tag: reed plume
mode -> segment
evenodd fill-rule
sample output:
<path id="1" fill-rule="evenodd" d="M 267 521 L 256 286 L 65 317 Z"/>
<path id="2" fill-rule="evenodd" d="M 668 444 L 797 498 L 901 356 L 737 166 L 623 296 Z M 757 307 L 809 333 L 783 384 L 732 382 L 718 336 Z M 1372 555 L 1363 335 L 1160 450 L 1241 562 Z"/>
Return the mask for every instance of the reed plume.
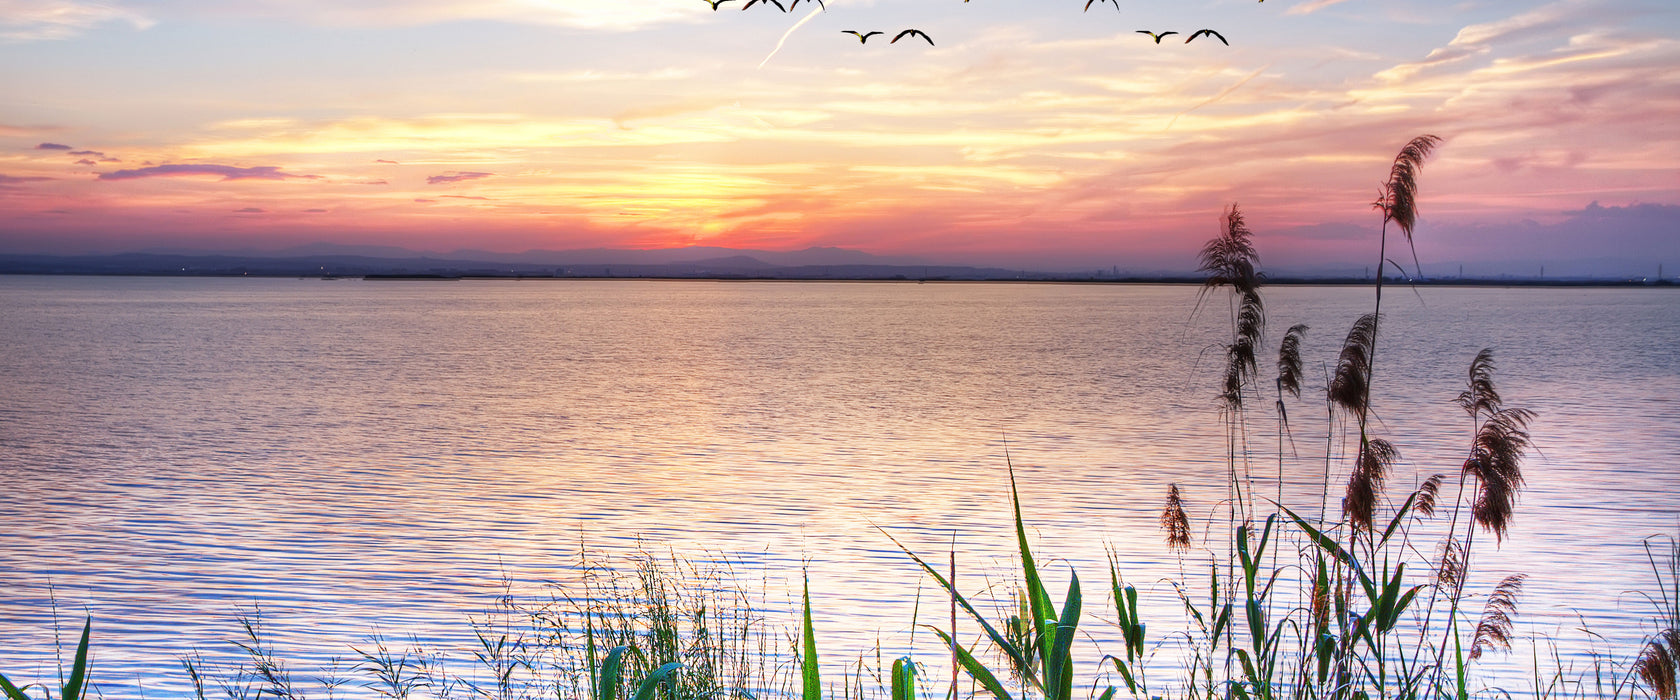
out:
<path id="1" fill-rule="evenodd" d="M 1203 294 L 1219 286 L 1230 286 L 1239 293 L 1256 291 L 1262 284 L 1262 275 L 1257 272 L 1258 254 L 1252 243 L 1252 234 L 1237 206 L 1233 205 L 1223 213 L 1222 233 L 1205 244 L 1199 255 L 1200 263 L 1199 272 L 1207 272 L 1209 276 L 1204 284 Z"/>
<path id="2" fill-rule="evenodd" d="M 1680 670 L 1680 630 L 1668 628 L 1655 635 L 1646 645 L 1635 663 L 1634 670 L 1652 694 L 1661 700 L 1675 700 L 1677 693 L 1676 680 Z"/>
<path id="3" fill-rule="evenodd" d="M 1381 186 L 1378 197 L 1373 206 L 1383 212 L 1385 224 L 1392 221 L 1399 227 L 1410 245 L 1417 214 L 1416 199 L 1418 176 L 1424 161 L 1429 157 L 1441 139 L 1433 135 L 1424 135 L 1415 138 L 1402 148 L 1394 160 L 1388 181 Z M 1412 252 L 1415 258 L 1415 245 Z"/>
<path id="4" fill-rule="evenodd" d="M 1465 551 L 1457 538 L 1450 533 L 1442 544 L 1438 563 L 1434 573 L 1434 578 L 1437 589 L 1458 592 L 1463 581 L 1464 570 L 1467 564 Z"/>
<path id="5" fill-rule="evenodd" d="M 1520 464 L 1525 451 L 1531 445 L 1527 426 L 1534 414 L 1524 408 L 1500 409 L 1488 418 L 1478 431 L 1469 456 L 1463 466 L 1463 475 L 1476 477 L 1479 486 L 1472 508 L 1473 521 L 1496 535 L 1501 542 L 1509 526 L 1517 496 L 1524 483 Z"/>
<path id="6" fill-rule="evenodd" d="M 1258 256 L 1252 242 L 1252 236 L 1238 207 L 1234 204 L 1224 212 L 1220 234 L 1205 244 L 1200 254 L 1200 272 L 1209 273 L 1202 290 L 1202 295 L 1220 286 L 1230 286 L 1237 303 L 1233 324 L 1233 341 L 1226 346 L 1227 358 L 1221 395 L 1227 409 L 1234 412 L 1242 408 L 1243 397 L 1242 388 L 1250 383 L 1257 372 L 1257 353 L 1265 323 L 1264 306 L 1258 291 L 1263 282 L 1263 276 L 1257 270 Z"/>
<path id="7" fill-rule="evenodd" d="M 1350 475 L 1343 503 L 1343 514 L 1354 528 L 1368 530 L 1372 528 L 1376 507 L 1390 468 L 1399 458 L 1399 451 L 1390 443 L 1382 438 L 1362 441 L 1361 451 L 1354 469 Z"/>
<path id="8" fill-rule="evenodd" d="M 1439 492 L 1445 477 L 1440 474 L 1435 474 L 1426 479 L 1416 492 L 1415 510 L 1420 515 L 1426 517 L 1433 516 L 1436 509 Z"/>
<path id="9" fill-rule="evenodd" d="M 1281 395 L 1287 393 L 1299 399 L 1303 372 L 1303 366 L 1300 347 L 1304 333 L 1310 328 L 1305 324 L 1296 324 L 1288 329 L 1280 345 L 1277 363 L 1277 385 L 1281 402 Z"/>
<path id="10" fill-rule="evenodd" d="M 1468 658 L 1472 660 L 1478 659 L 1487 651 L 1495 649 L 1510 651 L 1513 635 L 1513 619 L 1517 614 L 1517 601 L 1527 575 L 1517 574 L 1505 578 L 1490 596 L 1476 630 Z"/>
<path id="11" fill-rule="evenodd" d="M 1240 292 L 1233 343 L 1227 344 L 1227 360 L 1221 397 L 1229 410 L 1236 411 L 1242 409 L 1243 399 L 1242 388 L 1252 382 L 1257 370 L 1257 347 L 1260 341 L 1265 321 L 1262 300 L 1256 291 Z"/>
<path id="12" fill-rule="evenodd" d="M 1484 348 L 1474 358 L 1469 368 L 1466 389 L 1457 396 L 1455 402 L 1474 418 L 1484 414 L 1492 415 L 1500 410 L 1502 400 L 1493 382 L 1492 376 L 1495 366 L 1491 348 Z"/>
<path id="13" fill-rule="evenodd" d="M 1170 483 L 1165 507 L 1160 518 L 1160 524 L 1166 535 L 1165 539 L 1169 549 L 1180 552 L 1187 551 L 1191 545 L 1191 533 L 1189 521 L 1184 509 L 1178 486 Z"/>
<path id="14" fill-rule="evenodd" d="M 1363 426 L 1368 405 L 1369 372 L 1377 325 L 1377 315 L 1368 314 L 1360 317 L 1350 329 L 1340 352 L 1336 368 L 1329 387 L 1329 397 L 1332 402 L 1357 416 Z"/>
<path id="15" fill-rule="evenodd" d="M 1379 239 L 1379 258 L 1375 283 L 1375 303 L 1370 338 L 1367 348 L 1364 376 L 1364 393 L 1359 414 L 1363 431 L 1370 399 L 1369 395 L 1374 368 L 1377 321 L 1380 317 L 1384 270 L 1389 261 L 1386 252 L 1386 233 L 1388 224 L 1393 221 L 1401 228 L 1412 251 L 1414 263 L 1418 264 L 1412 232 L 1416 219 L 1417 176 L 1423 164 L 1440 140 L 1437 136 L 1425 135 L 1414 138 L 1397 155 L 1392 165 L 1389 179 L 1382 186 L 1374 206 L 1382 212 L 1383 218 Z"/>

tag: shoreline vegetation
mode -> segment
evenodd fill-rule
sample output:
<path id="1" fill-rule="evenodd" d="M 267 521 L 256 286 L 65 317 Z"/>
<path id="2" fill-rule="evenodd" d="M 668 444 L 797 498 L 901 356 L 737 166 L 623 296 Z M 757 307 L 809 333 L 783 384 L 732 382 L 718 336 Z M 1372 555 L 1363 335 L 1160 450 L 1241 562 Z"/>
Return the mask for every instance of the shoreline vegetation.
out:
<path id="1" fill-rule="evenodd" d="M 1503 542 L 1520 504 L 1534 412 L 1508 404 L 1497 388 L 1495 352 L 1485 349 L 1469 360 L 1462 392 L 1448 400 L 1464 413 L 1464 462 L 1407 490 L 1390 482 L 1400 451 L 1381 434 L 1394 429 L 1376 420 L 1370 392 L 1382 364 L 1384 274 L 1397 258 L 1386 241 L 1391 227 L 1410 245 L 1419 173 L 1439 140 L 1423 135 L 1401 149 L 1373 207 L 1383 216 L 1373 307 L 1346 330 L 1325 395 L 1302 397 L 1301 337 L 1318 331 L 1299 324 L 1268 343 L 1269 310 L 1253 238 L 1236 204 L 1222 213 L 1220 232 L 1202 249 L 1197 313 L 1228 315 L 1220 388 L 1225 493 L 1190 493 L 1173 483 L 1162 497 L 1160 544 L 1180 559 L 1169 604 L 1182 612 L 1177 620 L 1149 619 L 1118 555 L 1082 586 L 1080 572 L 1032 549 L 1028 527 L 1041 513 L 1019 497 L 1007 453 L 1017 571 L 1006 582 L 956 570 L 956 553 L 915 552 L 878 527 L 935 585 L 908 625 L 927 641 L 899 658 L 826 648 L 813 619 L 808 575 L 803 580 L 797 629 L 775 628 L 727 567 L 704 568 L 678 558 L 637 557 L 626 567 L 584 559 L 578 588 L 550 588 L 547 600 L 517 601 L 508 582 L 487 612 L 468 619 L 475 642 L 468 659 L 374 634 L 325 668 L 305 671 L 290 666 L 265 636 L 260 610 L 241 616 L 240 662 L 228 665 L 184 649 L 179 658 L 193 698 L 240 700 L 358 697 L 625 700 L 686 700 L 776 697 L 821 699 L 1165 700 L 1463 700 L 1501 697 L 1675 699 L 1680 666 L 1680 538 L 1658 535 L 1643 540 L 1652 574 L 1650 589 L 1630 593 L 1650 603 L 1642 640 L 1636 648 L 1592 649 L 1567 658 L 1553 642 L 1545 659 L 1537 643 L 1527 689 L 1494 688 L 1478 674 L 1484 658 L 1512 651 L 1524 602 L 1525 573 L 1492 580 L 1476 567 L 1476 554 Z M 102 696 L 89 618 L 72 661 L 55 687 L 0 682 L 8 700 Z M 1283 503 L 1283 473 L 1310 474 L 1320 483 L 1317 503 Z M 1290 433 L 1289 414 L 1322 410 L 1331 424 L 1322 437 Z M 1322 439 L 1328 447 L 1323 463 L 1293 457 L 1287 442 Z M 1091 649 L 1097 625 L 1119 645 Z M 820 666 L 818 654 L 857 661 Z M 1001 589 L 1010 605 L 987 611 Z M 1046 581 L 1067 574 L 1065 590 Z"/>

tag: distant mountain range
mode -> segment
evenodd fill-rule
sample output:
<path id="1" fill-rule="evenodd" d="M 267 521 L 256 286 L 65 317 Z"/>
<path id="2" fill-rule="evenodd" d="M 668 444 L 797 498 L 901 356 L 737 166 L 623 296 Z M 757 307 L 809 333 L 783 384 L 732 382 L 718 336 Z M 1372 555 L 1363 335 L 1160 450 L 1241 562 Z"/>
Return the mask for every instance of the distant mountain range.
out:
<path id="1" fill-rule="evenodd" d="M 271 251 L 250 249 L 223 251 L 180 249 L 145 249 L 139 253 L 196 257 L 219 256 L 250 258 L 301 258 L 346 257 L 382 259 L 419 259 L 548 266 L 583 265 L 652 265 L 683 264 L 749 257 L 761 265 L 788 267 L 820 265 L 878 265 L 911 266 L 934 264 L 926 259 L 902 256 L 879 256 L 855 250 L 832 247 L 813 247 L 796 251 L 776 251 L 700 246 L 660 249 L 608 249 L 546 250 L 536 249 L 515 253 L 462 249 L 445 253 L 423 252 L 392 246 L 346 245 L 321 242 Z"/>
<path id="2" fill-rule="evenodd" d="M 817 248 L 788 252 L 701 247 L 649 250 L 594 249 L 567 251 L 532 250 L 521 253 L 461 250 L 441 255 L 385 246 L 349 246 L 321 243 L 273 251 L 244 250 L 220 251 L 157 249 L 121 254 L 64 256 L 28 254 L 0 254 L 0 274 L 72 274 L 326 276 L 525 277 L 633 277 L 823 279 L 1041 279 L 1055 275 L 1019 270 L 931 264 L 917 258 L 880 256 L 839 248 Z"/>

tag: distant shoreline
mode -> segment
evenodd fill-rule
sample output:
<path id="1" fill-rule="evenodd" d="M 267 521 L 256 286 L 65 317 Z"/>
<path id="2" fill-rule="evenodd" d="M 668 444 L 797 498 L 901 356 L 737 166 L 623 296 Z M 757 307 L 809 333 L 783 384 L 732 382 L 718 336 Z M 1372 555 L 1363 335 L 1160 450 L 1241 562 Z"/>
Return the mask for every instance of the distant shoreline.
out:
<path id="1" fill-rule="evenodd" d="M 420 273 L 416 274 L 390 273 L 303 275 L 292 273 L 211 271 L 149 272 L 33 271 L 0 270 L 0 276 L 62 277 L 210 278 L 315 279 L 326 281 L 424 282 L 484 281 L 500 282 L 633 281 L 691 281 L 799 283 L 819 282 L 838 283 L 1136 285 L 1203 285 L 1204 279 L 1187 276 L 1081 277 L 1044 273 L 1024 273 L 1010 277 L 934 277 L 920 278 L 903 275 L 875 276 L 801 276 L 705 274 L 685 275 L 560 275 Z M 1405 280 L 1400 278 L 1387 278 L 1390 284 L 1423 287 L 1508 288 L 1670 288 L 1677 285 L 1673 280 L 1534 279 L 1470 278 Z M 1266 279 L 1269 286 L 1364 286 L 1373 283 L 1369 278 L 1324 278 L 1279 277 Z"/>

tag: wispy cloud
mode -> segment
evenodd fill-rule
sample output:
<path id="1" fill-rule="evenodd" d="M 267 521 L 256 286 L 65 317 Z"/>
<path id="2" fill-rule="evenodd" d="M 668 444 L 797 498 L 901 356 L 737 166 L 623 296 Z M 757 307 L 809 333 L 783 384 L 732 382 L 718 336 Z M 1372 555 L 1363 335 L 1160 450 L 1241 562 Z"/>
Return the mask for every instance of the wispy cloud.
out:
<path id="1" fill-rule="evenodd" d="M 1285 13 L 1287 15 L 1306 15 L 1331 6 L 1339 4 L 1347 0 L 1306 0 L 1308 1 L 1298 3 L 1290 7 Z"/>
<path id="2" fill-rule="evenodd" d="M 244 208 L 238 209 L 232 213 L 251 214 L 257 214 L 266 213 L 265 209 L 254 207 L 248 207 Z"/>
<path id="3" fill-rule="evenodd" d="M 255 180 L 320 179 L 320 175 L 294 174 L 284 172 L 275 166 L 261 166 L 245 168 L 231 166 L 210 164 L 167 164 L 156 166 L 123 170 L 100 174 L 97 179 L 110 181 L 139 179 L 154 177 L 174 177 L 208 175 L 221 177 L 222 181 Z"/>
<path id="4" fill-rule="evenodd" d="M 1419 61 L 1400 64 L 1378 74 L 1379 78 L 1392 81 L 1404 80 L 1428 69 L 1461 61 L 1476 56 L 1490 53 L 1495 44 L 1553 34 L 1591 16 L 1594 8 L 1582 0 L 1563 0 L 1495 21 L 1473 24 L 1463 27 L 1447 45 L 1435 49 Z"/>
<path id="5" fill-rule="evenodd" d="M 71 146 L 62 144 L 47 142 L 43 142 L 34 147 L 37 150 L 48 150 L 69 151 L 74 148 Z"/>
<path id="6" fill-rule="evenodd" d="M 137 29 L 145 29 L 155 25 L 154 21 L 140 13 L 110 2 L 80 2 L 73 0 L 0 0 L 0 37 L 20 41 L 65 39 L 79 34 L 97 25 L 112 22 L 125 22 Z"/>
<path id="7" fill-rule="evenodd" d="M 366 0 L 351 3 L 338 0 L 261 0 L 236 9 L 253 14 L 263 14 L 331 26 L 410 26 L 460 21 L 491 21 L 609 31 L 627 31 L 660 24 L 697 21 L 694 8 L 699 3 L 686 0 L 639 0 L 635 2 L 617 2 L 606 5 L 594 0 L 403 0 Z"/>
<path id="8" fill-rule="evenodd" d="M 457 173 L 429 176 L 426 182 L 431 185 L 446 184 L 486 178 L 494 176 L 492 173 L 484 172 L 455 172 Z"/>
<path id="9" fill-rule="evenodd" d="M 718 98 L 699 98 L 680 102 L 668 103 L 626 109 L 614 114 L 611 118 L 615 125 L 622 129 L 630 129 L 629 122 L 639 120 L 663 118 L 710 111 L 719 107 L 730 105 L 734 101 Z"/>
<path id="10" fill-rule="evenodd" d="M 49 181 L 55 178 L 40 176 L 11 176 L 0 173 L 0 185 L 14 184 L 30 182 Z"/>

